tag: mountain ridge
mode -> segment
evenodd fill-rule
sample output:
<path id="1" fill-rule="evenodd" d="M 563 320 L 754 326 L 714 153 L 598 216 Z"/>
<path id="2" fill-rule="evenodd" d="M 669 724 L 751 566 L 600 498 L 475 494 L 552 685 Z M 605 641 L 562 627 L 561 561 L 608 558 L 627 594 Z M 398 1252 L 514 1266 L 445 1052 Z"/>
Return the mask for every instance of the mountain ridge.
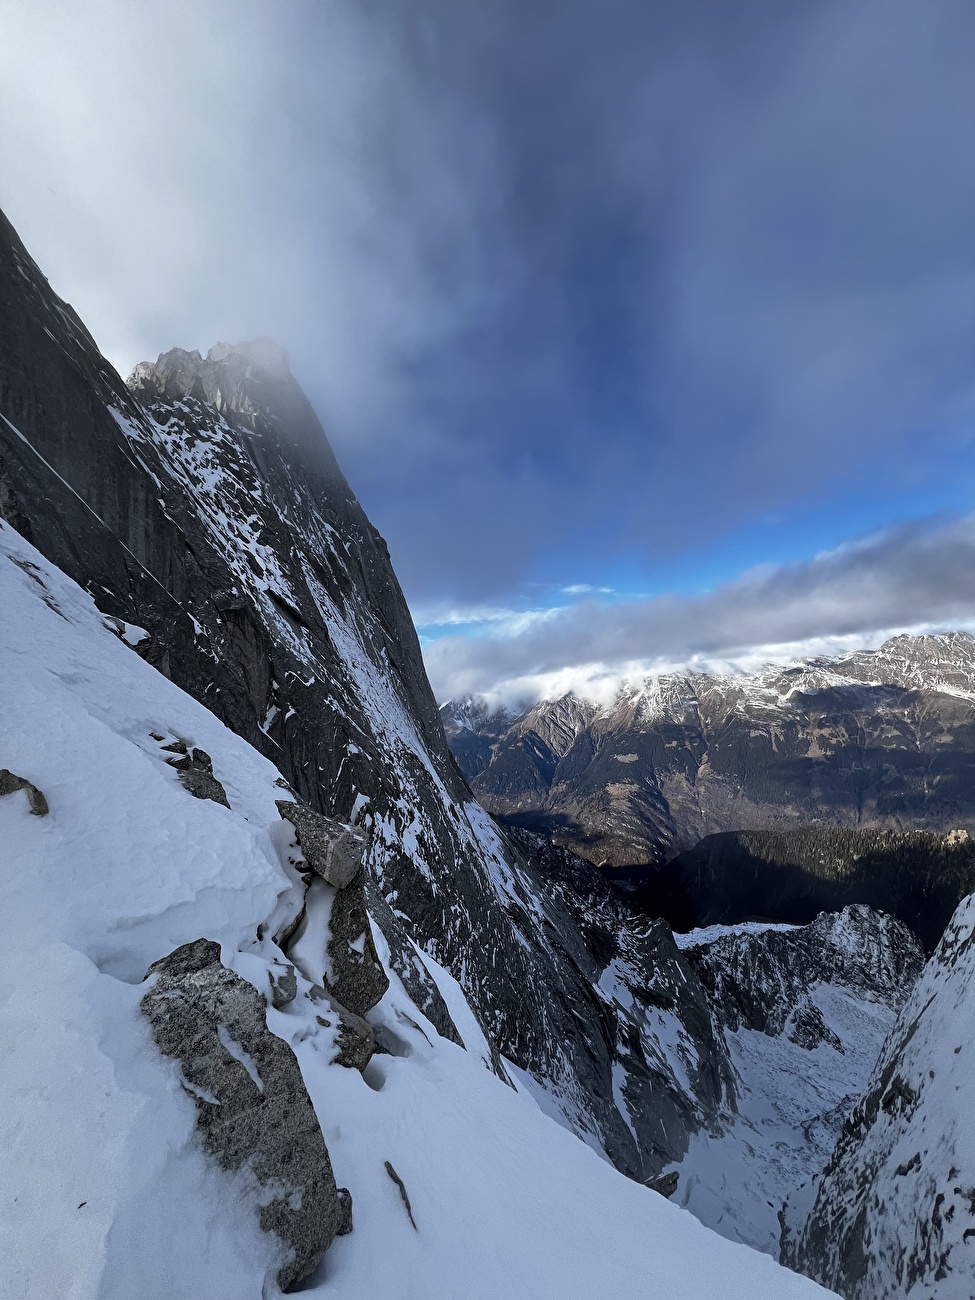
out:
<path id="1" fill-rule="evenodd" d="M 559 842 L 607 869 L 659 864 L 710 834 L 726 831 L 791 828 L 806 823 L 930 830 L 975 829 L 975 637 L 965 631 L 934 635 L 900 635 L 878 648 L 740 675 L 666 674 L 625 684 L 611 704 L 596 704 L 573 695 L 539 703 L 517 715 L 493 711 L 473 699 L 444 704 L 439 710 L 452 748 L 477 797 L 502 820 L 547 831 Z"/>

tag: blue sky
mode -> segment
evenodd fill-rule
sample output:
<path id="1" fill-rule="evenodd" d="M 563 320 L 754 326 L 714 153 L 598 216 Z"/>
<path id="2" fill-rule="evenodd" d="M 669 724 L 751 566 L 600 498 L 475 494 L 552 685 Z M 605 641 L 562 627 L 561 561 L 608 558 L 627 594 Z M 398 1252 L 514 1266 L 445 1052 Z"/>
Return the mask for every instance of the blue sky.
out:
<path id="1" fill-rule="evenodd" d="M 437 694 L 533 682 L 575 669 L 749 654 L 968 618 L 965 521 L 975 508 L 975 7 L 963 0 L 516 0 L 290 0 L 41 1 L 7 7 L 0 21 L 0 201 L 52 279 L 121 370 L 168 348 L 269 334 L 284 344 L 357 494 L 384 535 L 424 639 Z M 806 594 L 827 578 L 836 590 L 785 626 L 783 582 Z M 842 570 L 816 557 L 836 550 L 862 558 Z M 938 581 L 904 583 L 910 564 Z M 595 644 L 587 632 L 594 622 L 614 631 Z"/>

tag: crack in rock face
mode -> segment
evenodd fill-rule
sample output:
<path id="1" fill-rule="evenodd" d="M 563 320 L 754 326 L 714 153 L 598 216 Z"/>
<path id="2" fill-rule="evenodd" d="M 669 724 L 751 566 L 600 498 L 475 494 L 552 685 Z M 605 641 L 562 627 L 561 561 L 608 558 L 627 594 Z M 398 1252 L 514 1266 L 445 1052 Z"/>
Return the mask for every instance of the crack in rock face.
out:
<path id="1" fill-rule="evenodd" d="M 244 1173 L 254 1184 L 261 1228 L 278 1236 L 287 1256 L 277 1275 L 278 1285 L 287 1292 L 313 1271 L 335 1237 L 351 1230 L 351 1197 L 347 1190 L 337 1188 L 325 1142 L 293 1052 L 284 1041 L 271 1034 L 266 1025 L 266 1002 L 251 985 L 221 964 L 219 945 L 204 938 L 183 946 L 150 967 L 148 974 L 157 978 L 140 1003 L 160 1052 L 180 1062 L 184 1087 L 197 1106 L 197 1131 L 205 1149 L 227 1171 Z"/>

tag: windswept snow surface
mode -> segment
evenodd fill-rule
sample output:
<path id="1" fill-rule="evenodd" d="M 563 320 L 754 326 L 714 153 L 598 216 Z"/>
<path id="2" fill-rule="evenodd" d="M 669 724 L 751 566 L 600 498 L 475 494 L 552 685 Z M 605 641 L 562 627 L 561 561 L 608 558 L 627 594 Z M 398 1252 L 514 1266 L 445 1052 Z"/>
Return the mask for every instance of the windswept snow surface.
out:
<path id="1" fill-rule="evenodd" d="M 273 1300 L 279 1255 L 274 1238 L 261 1234 L 247 1188 L 209 1162 L 196 1142 L 194 1104 L 181 1087 L 177 1064 L 158 1055 L 139 1009 L 146 967 L 179 945 L 204 936 L 221 942 L 224 962 L 265 992 L 277 948 L 256 938 L 260 923 L 299 905 L 298 887 L 281 862 L 274 767 L 148 665 L 108 625 L 85 593 L 0 522 L 0 764 L 37 785 L 50 802 L 49 816 L 33 816 L 23 791 L 0 798 L 0 857 L 5 885 L 0 925 L 0 1140 L 4 1154 L 0 1198 L 0 1296 L 31 1300 Z M 308 1294 L 359 1300 L 480 1300 L 618 1296 L 687 1300 L 798 1300 L 831 1294 L 744 1247 L 724 1241 L 680 1209 L 623 1176 L 542 1113 L 527 1091 L 510 1089 L 485 1068 L 486 1045 L 456 983 L 427 958 L 469 1050 L 439 1039 L 396 980 L 370 1018 L 396 1053 L 375 1058 L 363 1075 L 331 1063 L 333 1030 L 321 1028 L 301 977 L 296 1001 L 268 1015 L 270 1028 L 294 1046 L 340 1182 L 353 1194 L 354 1231 L 335 1242 Z M 208 751 L 232 808 L 192 798 L 166 763 L 162 746 L 177 739 Z M 415 1229 L 385 1161 L 394 1168 L 410 1199 Z"/>

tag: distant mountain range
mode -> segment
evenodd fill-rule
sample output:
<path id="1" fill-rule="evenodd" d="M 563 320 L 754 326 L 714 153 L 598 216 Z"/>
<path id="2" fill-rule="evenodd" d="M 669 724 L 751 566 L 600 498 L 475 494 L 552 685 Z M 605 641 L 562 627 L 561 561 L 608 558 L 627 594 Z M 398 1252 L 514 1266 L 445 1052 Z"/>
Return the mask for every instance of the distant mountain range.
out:
<path id="1" fill-rule="evenodd" d="M 635 866 L 660 864 L 714 833 L 741 830 L 786 830 L 811 823 L 840 827 L 940 831 L 975 828 L 975 638 L 964 632 L 891 638 L 879 648 L 834 659 L 815 658 L 749 675 L 667 674 L 626 685 L 611 705 L 599 705 L 571 694 L 518 713 L 492 709 L 472 696 L 450 701 L 440 709 L 449 744 L 474 793 L 486 809 L 508 823 L 540 831 L 615 876 Z"/>

